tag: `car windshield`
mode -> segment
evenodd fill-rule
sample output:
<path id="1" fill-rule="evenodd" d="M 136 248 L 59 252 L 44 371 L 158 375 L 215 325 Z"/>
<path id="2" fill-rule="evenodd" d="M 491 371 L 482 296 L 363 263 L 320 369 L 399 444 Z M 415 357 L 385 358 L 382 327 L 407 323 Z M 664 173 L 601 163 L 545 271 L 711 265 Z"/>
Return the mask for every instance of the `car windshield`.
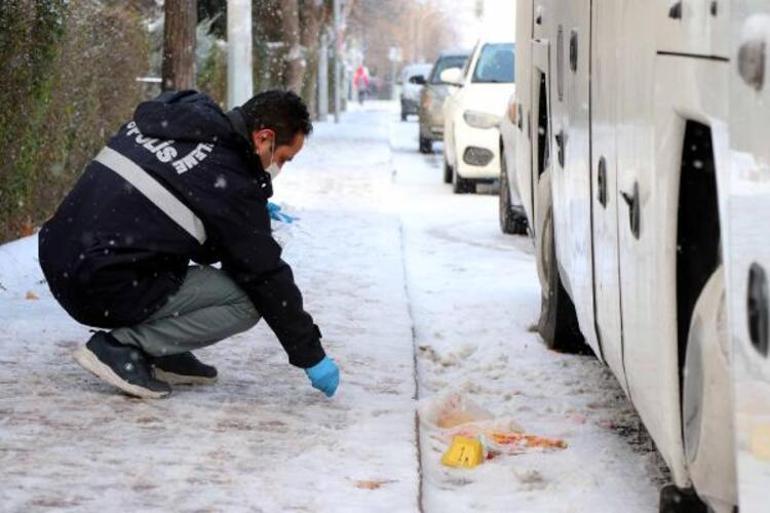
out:
<path id="1" fill-rule="evenodd" d="M 456 55 L 454 56 L 448 56 L 440 58 L 433 69 L 429 82 L 432 84 L 441 84 L 440 74 L 447 69 L 454 68 L 458 68 L 462 69 L 464 67 L 468 57 L 463 55 Z"/>
<path id="2" fill-rule="evenodd" d="M 483 47 L 475 68 L 472 82 L 477 83 L 514 83 L 514 67 L 515 59 L 513 42 L 505 44 L 488 44 Z"/>

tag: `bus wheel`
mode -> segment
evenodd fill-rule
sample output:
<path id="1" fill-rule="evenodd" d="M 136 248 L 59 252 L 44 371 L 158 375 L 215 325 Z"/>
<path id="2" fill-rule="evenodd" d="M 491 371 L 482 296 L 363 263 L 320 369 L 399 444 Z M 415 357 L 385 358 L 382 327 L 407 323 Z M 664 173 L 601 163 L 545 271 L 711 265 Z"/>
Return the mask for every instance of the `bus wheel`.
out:
<path id="1" fill-rule="evenodd" d="M 552 209 L 548 209 L 540 236 L 538 240 L 537 251 L 544 277 L 541 290 L 541 311 L 538 323 L 538 331 L 548 347 L 553 350 L 570 353 L 586 353 L 590 352 L 579 329 L 574 304 L 564 288 L 560 279 L 556 257 L 553 222 L 552 217 Z"/>

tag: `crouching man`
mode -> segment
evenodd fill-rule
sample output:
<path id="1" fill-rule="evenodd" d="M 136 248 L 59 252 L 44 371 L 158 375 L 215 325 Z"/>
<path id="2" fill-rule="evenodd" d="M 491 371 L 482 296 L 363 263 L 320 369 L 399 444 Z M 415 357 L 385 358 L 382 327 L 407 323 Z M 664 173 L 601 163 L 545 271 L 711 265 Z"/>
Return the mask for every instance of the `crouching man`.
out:
<path id="1" fill-rule="evenodd" d="M 110 331 L 98 331 L 74 355 L 80 366 L 132 396 L 157 399 L 171 393 L 170 384 L 210 383 L 217 379 L 216 369 L 199 361 L 191 352 L 249 329 L 263 317 L 288 353 L 290 363 L 305 370 L 313 386 L 331 397 L 339 384 L 338 366 L 323 351 L 320 331 L 303 307 L 302 295 L 295 284 L 291 268 L 281 258 L 281 250 L 271 234 L 267 203 L 272 193 L 272 179 L 301 149 L 312 128 L 306 105 L 292 92 L 270 91 L 259 94 L 240 107 L 226 113 L 206 96 L 193 91 L 164 93 L 156 99 L 139 105 L 132 121 L 124 125 L 86 168 L 81 178 L 39 234 L 39 260 L 53 295 L 70 315 L 80 323 Z M 221 269 L 209 266 L 220 261 Z"/>

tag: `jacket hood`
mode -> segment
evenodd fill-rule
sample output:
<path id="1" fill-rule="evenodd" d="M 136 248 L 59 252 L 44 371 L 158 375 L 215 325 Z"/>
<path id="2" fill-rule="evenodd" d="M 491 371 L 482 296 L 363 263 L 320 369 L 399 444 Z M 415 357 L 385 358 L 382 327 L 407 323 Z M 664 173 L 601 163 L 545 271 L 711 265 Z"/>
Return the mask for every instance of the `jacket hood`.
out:
<path id="1" fill-rule="evenodd" d="M 239 131 L 216 103 L 207 96 L 192 90 L 166 92 L 152 100 L 139 104 L 135 111 L 134 120 L 143 135 L 166 140 L 204 142 L 241 146 L 245 144 L 250 146 L 248 139 Z"/>

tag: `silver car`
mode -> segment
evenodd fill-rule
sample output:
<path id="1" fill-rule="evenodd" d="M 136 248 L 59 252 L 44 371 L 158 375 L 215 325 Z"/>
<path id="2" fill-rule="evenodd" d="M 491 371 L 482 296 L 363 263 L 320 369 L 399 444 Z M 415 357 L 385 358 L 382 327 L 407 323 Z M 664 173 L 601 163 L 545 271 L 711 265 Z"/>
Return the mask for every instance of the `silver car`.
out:
<path id="1" fill-rule="evenodd" d="M 416 115 L 419 114 L 418 108 L 419 104 L 421 89 L 426 83 L 432 69 L 433 64 L 412 64 L 405 67 L 402 72 L 399 80 L 398 85 L 402 86 L 400 97 L 401 103 L 401 120 L 406 121 L 408 115 L 412 114 Z"/>
<path id="2" fill-rule="evenodd" d="M 443 112 L 443 103 L 449 92 L 449 85 L 441 81 L 440 76 L 444 70 L 452 68 L 464 68 L 470 55 L 470 51 L 456 51 L 443 53 L 439 56 L 426 83 L 421 92 L 419 111 L 420 132 L 419 139 L 419 148 L 421 153 L 432 153 L 432 142 L 443 140 L 444 123 Z"/>

